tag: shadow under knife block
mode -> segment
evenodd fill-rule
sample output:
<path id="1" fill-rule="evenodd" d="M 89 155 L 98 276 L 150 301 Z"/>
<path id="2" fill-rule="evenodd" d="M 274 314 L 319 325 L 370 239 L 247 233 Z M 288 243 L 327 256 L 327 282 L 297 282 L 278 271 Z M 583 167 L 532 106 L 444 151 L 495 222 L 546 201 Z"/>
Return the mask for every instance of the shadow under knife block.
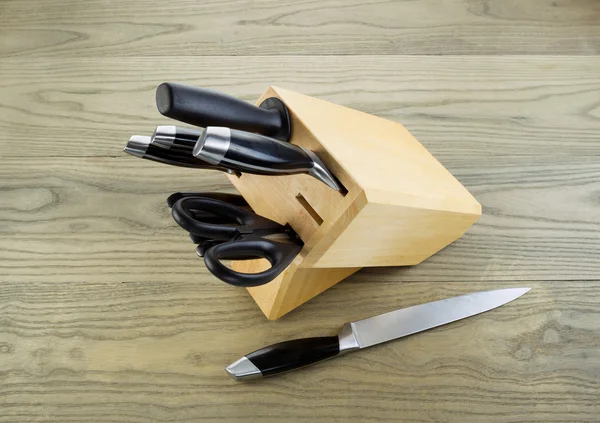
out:
<path id="1" fill-rule="evenodd" d="M 281 88 L 271 86 L 259 99 L 258 104 L 268 97 L 279 97 L 289 109 L 292 128 L 292 143 L 314 150 L 346 189 L 345 193 L 336 192 L 321 182 L 307 175 L 271 176 L 244 174 L 240 177 L 229 175 L 230 180 L 256 213 L 283 224 L 289 223 L 305 243 L 303 249 L 290 266 L 269 284 L 247 289 L 268 319 L 277 319 L 363 267 L 413 265 L 421 262 L 460 237 L 481 215 L 481 205 L 401 124 Z M 266 260 L 233 261 L 232 266 L 236 271 L 255 272 L 267 269 L 269 265 Z"/>

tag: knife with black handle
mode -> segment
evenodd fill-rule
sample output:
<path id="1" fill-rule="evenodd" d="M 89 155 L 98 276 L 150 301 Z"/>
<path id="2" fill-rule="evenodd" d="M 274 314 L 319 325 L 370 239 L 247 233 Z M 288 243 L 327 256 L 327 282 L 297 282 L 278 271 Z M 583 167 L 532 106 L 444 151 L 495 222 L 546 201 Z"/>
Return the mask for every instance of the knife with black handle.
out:
<path id="1" fill-rule="evenodd" d="M 265 175 L 287 175 L 305 173 L 314 177 L 335 190 L 343 192 L 344 188 L 331 173 L 313 151 L 295 145 L 262 135 L 223 127 L 206 127 L 193 150 L 193 156 L 212 165 L 219 166 L 242 172 Z"/>
<path id="2" fill-rule="evenodd" d="M 258 107 L 240 99 L 212 90 L 175 83 L 165 82 L 158 86 L 156 93 L 156 104 L 159 111 L 164 116 L 199 127 L 216 126 L 224 126 L 265 135 L 284 141 L 288 141 L 291 134 L 289 115 L 287 108 L 282 101 L 274 97 L 267 99 Z"/>
<path id="3" fill-rule="evenodd" d="M 516 299 L 527 292 L 531 288 L 510 288 L 497 290 L 478 292 L 401 309 L 345 324 L 337 336 L 316 337 L 291 340 L 268 346 L 248 354 L 226 367 L 226 372 L 236 380 L 248 380 L 278 374 L 313 364 L 333 357 L 407 336 L 485 312 L 501 306 Z"/>

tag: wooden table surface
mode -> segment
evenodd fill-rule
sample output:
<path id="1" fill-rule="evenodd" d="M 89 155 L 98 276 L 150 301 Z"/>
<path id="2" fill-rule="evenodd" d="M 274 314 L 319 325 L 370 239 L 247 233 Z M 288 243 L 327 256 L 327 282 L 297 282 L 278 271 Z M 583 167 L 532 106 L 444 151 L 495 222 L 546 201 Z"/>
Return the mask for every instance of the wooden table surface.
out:
<path id="1" fill-rule="evenodd" d="M 0 422 L 384 422 L 599 422 L 600 412 L 600 4 L 597 0 L 301 1 L 234 1 L 0 0 Z M 232 190 L 223 174 L 166 167 L 125 155 L 121 149 L 129 136 L 169 122 L 154 109 L 154 88 L 162 81 L 179 81 L 209 87 L 252 101 L 271 83 L 403 123 L 483 204 L 483 216 L 465 236 L 424 263 L 411 268 L 364 269 L 278 321 L 267 321 L 246 292 L 214 280 L 195 255 L 185 233 L 172 222 L 164 199 L 179 190 Z M 510 305 L 470 319 L 292 373 L 251 384 L 235 383 L 222 368 L 248 351 L 289 338 L 334 334 L 344 322 L 403 307 L 479 290 L 530 285 L 534 290 Z"/>

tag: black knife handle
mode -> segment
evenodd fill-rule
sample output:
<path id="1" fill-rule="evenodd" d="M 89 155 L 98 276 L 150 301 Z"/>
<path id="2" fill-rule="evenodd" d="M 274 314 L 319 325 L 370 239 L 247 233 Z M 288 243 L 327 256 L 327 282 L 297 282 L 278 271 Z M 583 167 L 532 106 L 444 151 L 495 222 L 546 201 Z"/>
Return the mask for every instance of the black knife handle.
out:
<path id="1" fill-rule="evenodd" d="M 156 102 L 159 112 L 164 116 L 199 127 L 216 126 L 224 126 L 271 136 L 284 141 L 289 140 L 290 134 L 289 116 L 287 109 L 279 99 L 267 99 L 261 107 L 257 107 L 247 102 L 213 90 L 174 83 L 164 82 L 156 88 Z"/>
<path id="2" fill-rule="evenodd" d="M 261 376 L 266 376 L 278 374 L 316 363 L 329 358 L 337 356 L 340 352 L 338 336 L 331 336 L 329 337 L 317 337 L 291 340 L 271 345 L 253 352 L 245 356 L 260 372 Z M 244 379 L 244 375 L 236 374 L 235 363 L 227 368 L 228 373 L 233 377 L 237 379 Z"/>
<path id="3" fill-rule="evenodd" d="M 222 127 L 207 127 L 200 137 L 193 151 L 195 157 L 214 165 L 219 165 L 234 170 L 256 174 L 275 175 L 305 173 L 314 167 L 314 160 L 301 148 L 290 143 L 284 142 L 259 134 Z"/>

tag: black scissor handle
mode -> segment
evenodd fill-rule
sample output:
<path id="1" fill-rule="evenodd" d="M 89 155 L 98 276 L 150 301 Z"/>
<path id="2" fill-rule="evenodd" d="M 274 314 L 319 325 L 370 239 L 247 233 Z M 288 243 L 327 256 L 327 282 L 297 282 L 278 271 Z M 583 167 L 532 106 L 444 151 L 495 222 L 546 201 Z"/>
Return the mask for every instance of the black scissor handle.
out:
<path id="1" fill-rule="evenodd" d="M 195 244 L 197 244 L 196 250 L 196 254 L 200 257 L 204 257 L 206 251 L 214 246 L 228 241 L 218 241 L 205 238 L 193 234 L 189 234 L 191 241 Z M 242 257 L 236 258 L 239 260 L 246 260 L 253 259 L 256 257 L 251 256 L 249 257 Z"/>
<path id="2" fill-rule="evenodd" d="M 256 240 L 242 240 L 226 242 L 214 246 L 205 251 L 204 258 L 205 265 L 214 276 L 228 284 L 240 287 L 250 287 L 263 285 L 271 281 L 287 268 L 303 247 L 298 243 L 284 243 L 263 239 Z M 244 273 L 238 272 L 224 265 L 220 259 L 242 260 L 263 258 L 268 260 L 272 267 L 260 273 Z"/>
<path id="3" fill-rule="evenodd" d="M 196 252 L 199 257 L 203 257 L 206 251 L 210 248 L 214 246 L 223 242 L 202 237 L 193 234 L 189 234 L 189 237 L 192 242 L 197 245 Z"/>
<path id="4" fill-rule="evenodd" d="M 167 204 L 169 208 L 172 208 L 173 204 L 182 198 L 187 197 L 199 197 L 210 198 L 228 202 L 235 205 L 242 207 L 249 207 L 246 201 L 242 196 L 238 194 L 234 194 L 217 192 L 177 192 L 170 195 L 167 199 Z"/>
<path id="5" fill-rule="evenodd" d="M 174 220 L 184 229 L 191 233 L 207 238 L 218 240 L 231 240 L 243 233 L 259 231 L 283 231 L 283 227 L 276 222 L 258 215 L 244 208 L 220 200 L 203 197 L 182 197 L 173 204 L 172 213 Z M 214 219 L 202 220 L 202 212 L 215 216 L 220 223 L 214 223 Z"/>

